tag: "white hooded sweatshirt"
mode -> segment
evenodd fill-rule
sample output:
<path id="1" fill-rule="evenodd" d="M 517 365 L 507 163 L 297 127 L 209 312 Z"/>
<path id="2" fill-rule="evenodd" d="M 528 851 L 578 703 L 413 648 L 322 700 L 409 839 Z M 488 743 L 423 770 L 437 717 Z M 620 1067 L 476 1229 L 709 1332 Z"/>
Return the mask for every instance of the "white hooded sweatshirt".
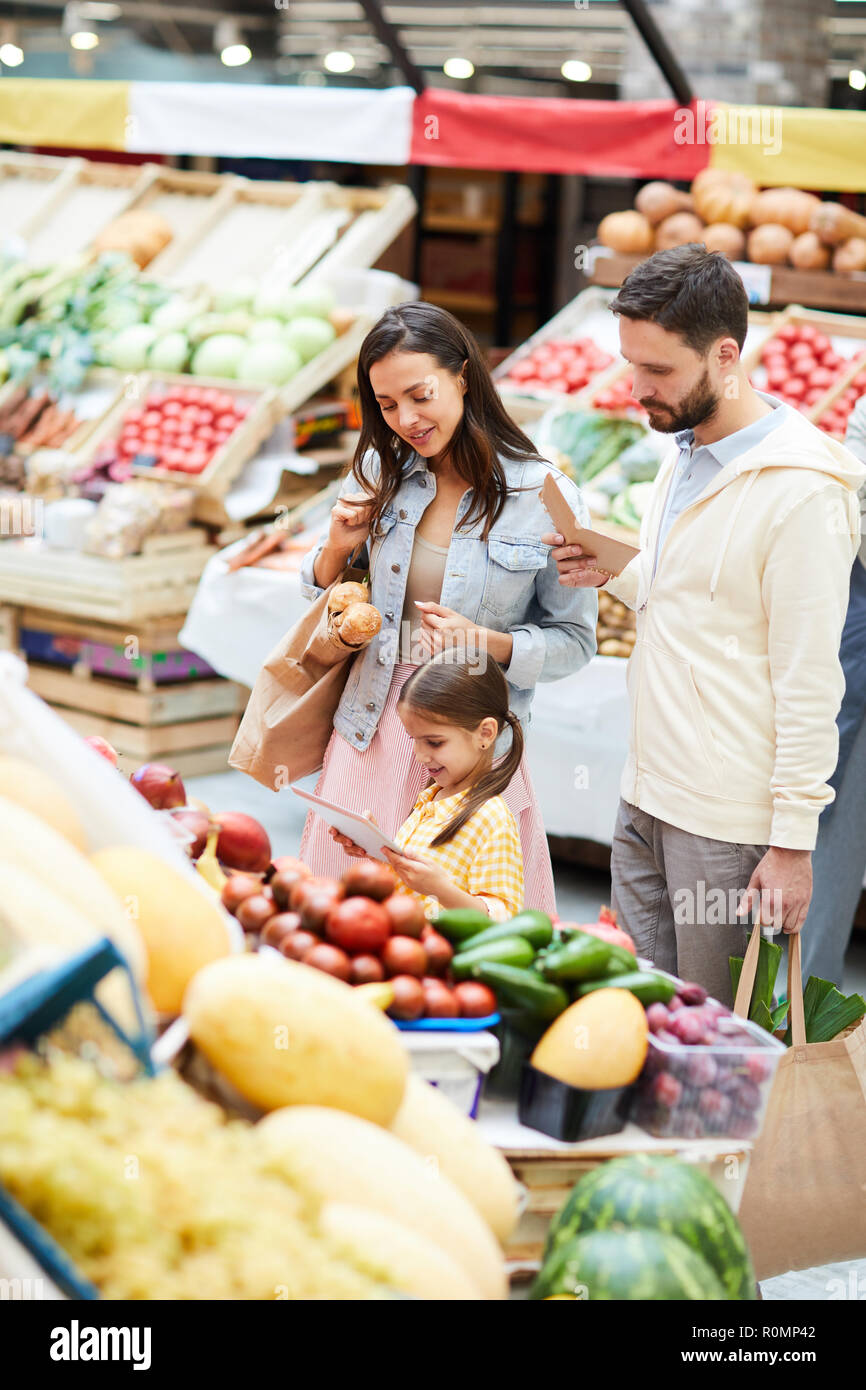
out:
<path id="1" fill-rule="evenodd" d="M 653 572 L 659 528 L 678 450 L 662 464 L 641 529 L 641 552 L 607 588 L 637 613 L 637 638 L 627 673 L 631 713 L 630 747 L 621 785 L 622 798 L 653 816 L 697 835 L 733 842 L 813 850 L 820 811 L 834 796 L 827 784 L 839 752 L 836 718 L 845 685 L 838 654 L 848 598 L 850 571 L 861 540 L 857 491 L 866 478 L 866 468 L 846 449 L 789 408 L 782 422 L 759 443 L 719 470 L 717 478 L 674 520 Z"/>

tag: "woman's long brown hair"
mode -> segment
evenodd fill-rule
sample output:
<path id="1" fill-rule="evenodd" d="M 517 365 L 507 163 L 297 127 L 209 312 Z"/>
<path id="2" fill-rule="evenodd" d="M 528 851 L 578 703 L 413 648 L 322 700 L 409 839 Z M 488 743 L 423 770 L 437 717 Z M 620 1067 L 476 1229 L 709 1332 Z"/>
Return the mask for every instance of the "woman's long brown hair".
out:
<path id="1" fill-rule="evenodd" d="M 519 767 L 524 749 L 524 738 L 519 720 L 509 709 L 508 686 L 499 664 L 488 658 L 484 666 L 460 659 L 445 651 L 418 668 L 402 687 L 397 706 L 406 705 L 438 721 L 474 731 L 484 718 L 495 717 L 500 734 L 507 723 L 512 729 L 511 747 L 501 762 L 484 773 L 472 787 L 457 813 L 430 844 L 433 848 L 449 842 L 484 803 L 505 791 Z"/>
<path id="2" fill-rule="evenodd" d="M 450 312 L 427 302 L 410 302 L 387 309 L 362 342 L 357 374 L 361 406 L 361 433 L 353 462 L 353 474 L 363 490 L 370 489 L 360 464 L 371 450 L 377 454 L 382 467 L 371 515 L 371 533 L 375 535 L 382 512 L 393 502 L 401 483 L 404 466 L 414 452 L 409 444 L 395 435 L 383 417 L 370 381 L 370 368 L 394 351 L 412 352 L 431 355 L 439 367 L 457 376 L 463 375 L 465 383 L 464 412 L 447 449 L 456 472 L 472 490 L 471 504 L 461 528 L 468 529 L 483 518 L 485 539 L 502 510 L 509 490 L 502 458 L 517 461 L 540 457 L 534 445 L 507 414 L 473 335 Z"/>

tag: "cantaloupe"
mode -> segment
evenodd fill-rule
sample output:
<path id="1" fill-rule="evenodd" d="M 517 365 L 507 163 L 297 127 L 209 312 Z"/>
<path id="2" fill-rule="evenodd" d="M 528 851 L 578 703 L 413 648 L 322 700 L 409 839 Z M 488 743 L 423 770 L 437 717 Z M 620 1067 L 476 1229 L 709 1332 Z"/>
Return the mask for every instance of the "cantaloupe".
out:
<path id="1" fill-rule="evenodd" d="M 105 934 L 103 927 L 98 927 L 69 900 L 59 895 L 44 881 L 17 865 L 0 862 L 0 994 L 26 974 L 61 961 L 77 953 Z M 128 979 L 118 968 L 107 976 L 96 991 L 100 1000 L 124 1028 L 136 1030 L 138 1026 Z M 20 952 L 29 953 L 29 961 L 21 962 Z M 4 979 L 3 966 L 8 963 L 10 975 Z M 123 954 L 130 955 L 128 944 Z M 116 942 L 124 950 L 124 942 Z"/>
<path id="2" fill-rule="evenodd" d="M 211 964 L 193 979 L 182 1006 L 193 1040 L 210 1062 L 245 1098 L 266 1111 L 289 1105 L 330 1106 L 385 1126 L 392 1121 L 402 1101 L 409 1061 L 396 1026 L 343 982 L 310 967 L 280 957 L 245 954 Z"/>
<path id="3" fill-rule="evenodd" d="M 25 759 L 0 754 L 0 795 L 36 814 L 80 850 L 87 850 L 87 839 L 81 819 L 71 799 L 54 778 L 39 767 Z"/>
<path id="4" fill-rule="evenodd" d="M 417 1076 L 410 1074 L 400 1109 L 390 1127 L 391 1132 L 423 1157 L 435 1159 L 440 1169 L 470 1200 L 503 1244 L 515 1229 L 519 1213 L 519 1187 L 505 1158 L 484 1139 L 476 1123 L 465 1115 L 440 1091 Z"/>
<path id="5" fill-rule="evenodd" d="M 378 1211 L 333 1201 L 321 1209 L 319 1220 L 322 1230 L 362 1268 L 383 1274 L 391 1288 L 412 1297 L 427 1300 L 480 1300 L 480 1293 L 461 1267 L 444 1250 L 427 1238 Z"/>
<path id="6" fill-rule="evenodd" d="M 596 991 L 577 1001 L 556 1018 L 537 1044 L 531 1058 L 532 1066 L 570 1085 L 586 1089 L 607 1089 L 631 1084 L 641 1072 L 648 1048 L 648 1029 L 645 1010 L 639 1000 L 626 989 L 607 988 Z"/>
<path id="7" fill-rule="evenodd" d="M 88 860 L 66 837 L 29 810 L 4 797 L 0 797 L 0 862 L 16 865 L 40 880 L 46 880 L 54 891 L 86 917 L 98 935 L 108 935 L 123 953 L 140 984 L 146 982 L 147 958 L 141 936 L 116 895 Z"/>
<path id="8" fill-rule="evenodd" d="M 220 907 L 162 859 L 150 852 L 133 846 L 112 846 L 98 851 L 91 857 L 91 864 L 117 896 L 140 932 L 147 955 L 147 991 L 155 1007 L 161 1014 L 176 1015 L 180 1012 L 184 993 L 191 979 L 205 965 L 232 952 L 229 926 Z"/>
<path id="9" fill-rule="evenodd" d="M 255 1126 L 267 1167 L 322 1202 L 337 1201 L 378 1211 L 432 1241 L 457 1262 L 485 1299 L 505 1298 L 507 1286 L 502 1252 L 492 1232 L 469 1201 L 432 1162 L 427 1162 L 385 1129 L 355 1116 L 316 1106 L 295 1106 L 272 1113 Z"/>

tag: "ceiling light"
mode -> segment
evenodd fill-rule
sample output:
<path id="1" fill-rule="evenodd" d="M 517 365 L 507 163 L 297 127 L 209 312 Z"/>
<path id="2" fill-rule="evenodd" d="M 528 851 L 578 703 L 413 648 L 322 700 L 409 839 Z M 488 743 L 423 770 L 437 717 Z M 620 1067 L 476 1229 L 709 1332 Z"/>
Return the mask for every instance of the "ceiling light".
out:
<path id="1" fill-rule="evenodd" d="M 443 67 L 443 71 L 446 76 L 456 79 L 468 79 L 474 74 L 475 70 L 474 64 L 469 59 L 458 57 L 454 57 L 446 60 Z"/>
<path id="2" fill-rule="evenodd" d="M 221 50 L 220 57 L 223 64 L 230 67 L 242 65 L 250 61 L 252 56 L 251 51 L 247 45 L 241 43 L 239 44 L 232 44 Z"/>
<path id="3" fill-rule="evenodd" d="M 848 80 L 849 86 L 855 90 L 860 91 L 866 89 L 866 72 L 859 69 L 852 69 L 848 75 Z"/>
<path id="4" fill-rule="evenodd" d="M 592 67 L 587 63 L 580 60 L 566 60 L 561 67 L 561 73 L 567 80 L 574 81 L 589 81 L 592 76 Z"/>
<path id="5" fill-rule="evenodd" d="M 327 71 L 337 74 L 347 73 L 353 70 L 355 66 L 355 59 L 351 53 L 339 50 L 330 52 L 324 57 L 324 66 Z"/>

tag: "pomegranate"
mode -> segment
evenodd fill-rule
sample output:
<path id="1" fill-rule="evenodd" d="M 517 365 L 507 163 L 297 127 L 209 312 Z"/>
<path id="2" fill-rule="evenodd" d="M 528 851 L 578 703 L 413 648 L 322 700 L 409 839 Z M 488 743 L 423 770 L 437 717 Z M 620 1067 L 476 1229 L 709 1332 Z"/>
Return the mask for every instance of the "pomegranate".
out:
<path id="1" fill-rule="evenodd" d="M 383 904 L 390 921 L 393 934 L 421 939 L 427 922 L 422 901 L 410 894 L 397 892 L 388 897 Z"/>
<path id="2" fill-rule="evenodd" d="M 85 742 L 97 753 L 108 761 L 115 767 L 117 767 L 118 761 L 118 755 L 116 751 L 109 742 L 100 736 L 94 735 L 86 738 Z"/>
<path id="3" fill-rule="evenodd" d="M 377 901 L 383 901 L 395 891 L 397 878 L 389 865 L 374 860 L 362 859 L 346 870 L 342 877 L 346 897 L 361 896 Z"/>
<path id="4" fill-rule="evenodd" d="M 408 975 L 401 975 L 393 978 L 391 982 L 394 989 L 394 1000 L 386 1012 L 393 1018 L 403 1021 L 414 1021 L 422 1016 L 425 1006 L 425 995 L 420 980 Z"/>
<path id="5" fill-rule="evenodd" d="M 381 904 L 365 897 L 356 896 L 347 898 L 333 906 L 328 915 L 325 927 L 327 937 L 341 948 L 351 953 L 371 953 L 379 951 L 384 947 L 390 936 L 390 926 L 388 918 Z"/>
<path id="6" fill-rule="evenodd" d="M 594 935 L 610 944 L 620 946 L 636 955 L 636 948 L 633 940 L 627 933 L 617 926 L 615 913 L 606 907 L 601 907 L 599 915 L 599 921 L 592 923 L 559 922 L 559 928 L 565 931 L 570 929 L 577 930 Z"/>
<path id="7" fill-rule="evenodd" d="M 186 794 L 180 775 L 168 766 L 157 763 L 145 763 L 130 776 L 131 785 L 135 787 L 154 809 L 163 810 L 186 805 Z"/>
<path id="8" fill-rule="evenodd" d="M 235 869 L 263 873 L 269 868 L 271 860 L 271 848 L 269 838 L 263 827 L 253 818 L 241 812 L 223 812 L 212 817 L 220 828 L 216 850 L 217 858 L 222 864 Z"/>
<path id="9" fill-rule="evenodd" d="M 405 936 L 392 936 L 386 941 L 382 954 L 382 960 L 387 976 L 410 975 L 420 979 L 427 974 L 428 963 L 427 952 L 421 942 Z"/>
<path id="10" fill-rule="evenodd" d="M 236 914 L 238 907 L 246 899 L 261 892 L 262 885 L 259 879 L 243 874 L 236 873 L 230 875 L 223 887 L 221 896 L 223 904 L 230 913 Z"/>
<path id="11" fill-rule="evenodd" d="M 206 846 L 209 829 L 209 819 L 204 813 L 186 806 L 171 809 L 170 813 L 174 821 L 178 822 L 187 832 L 194 836 L 193 842 L 186 847 L 191 859 L 197 860 L 204 851 Z"/>

